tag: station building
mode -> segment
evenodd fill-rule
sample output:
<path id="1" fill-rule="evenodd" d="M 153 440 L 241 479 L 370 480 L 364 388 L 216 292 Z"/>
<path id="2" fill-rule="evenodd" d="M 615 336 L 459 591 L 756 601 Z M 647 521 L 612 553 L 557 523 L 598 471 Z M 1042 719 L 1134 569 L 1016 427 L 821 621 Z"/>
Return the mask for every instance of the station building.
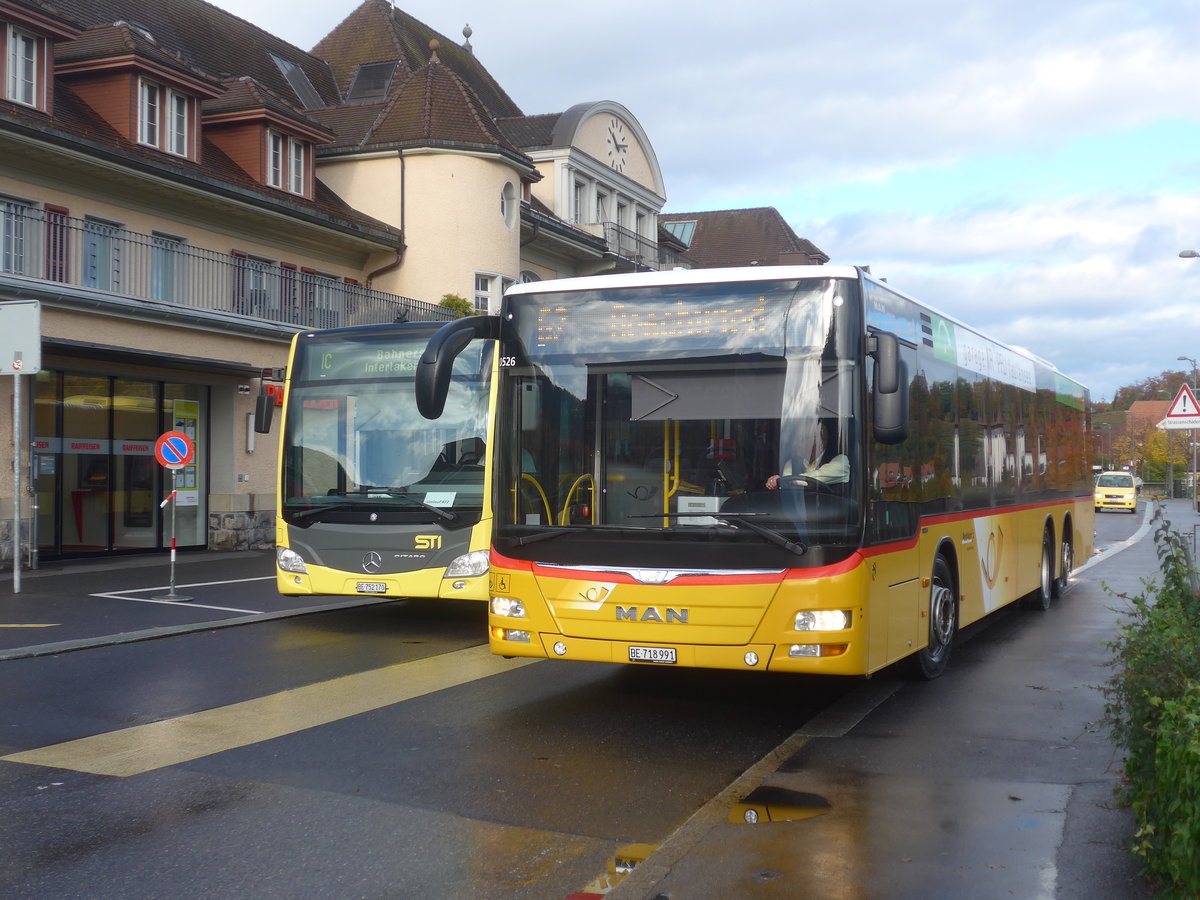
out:
<path id="1" fill-rule="evenodd" d="M 475 57 L 469 38 L 453 41 L 383 0 L 367 0 L 308 52 L 200 0 L 0 0 L 6 62 L 0 102 L 0 304 L 36 302 L 40 315 L 40 372 L 18 371 L 1 358 L 0 403 L 9 404 L 19 381 L 23 398 L 18 466 L 24 488 L 14 505 L 14 484 L 0 484 L 0 554 L 9 568 L 15 551 L 28 561 L 158 551 L 172 542 L 160 500 L 177 485 L 174 536 L 179 548 L 244 549 L 272 544 L 277 434 L 254 434 L 249 422 L 267 371 L 284 366 L 291 337 L 300 330 L 453 316 L 441 302 L 448 294 L 466 299 L 480 312 L 495 311 L 505 286 L 521 281 L 688 265 L 687 244 L 659 224 L 667 189 L 650 139 L 632 112 L 616 101 L 582 102 L 561 113 L 526 115 Z M 171 429 L 194 437 L 195 462 L 172 477 L 154 460 L 154 439 Z M 11 416 L 0 418 L 0 468 L 13 470 L 14 430 Z"/>

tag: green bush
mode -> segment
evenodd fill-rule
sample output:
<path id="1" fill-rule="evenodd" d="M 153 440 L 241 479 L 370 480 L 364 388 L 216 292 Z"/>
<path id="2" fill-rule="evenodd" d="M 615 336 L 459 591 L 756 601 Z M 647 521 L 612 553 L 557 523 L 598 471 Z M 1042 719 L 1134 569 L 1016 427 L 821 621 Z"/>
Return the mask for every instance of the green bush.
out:
<path id="1" fill-rule="evenodd" d="M 1196 584 L 1197 574 L 1182 536 L 1171 529 L 1159 510 L 1155 532 L 1162 582 L 1147 581 L 1142 595 L 1119 595 L 1129 602 L 1132 615 L 1112 643 L 1115 672 L 1105 685 L 1106 716 L 1115 739 L 1125 747 L 1126 798 L 1134 810 L 1138 828 L 1134 852 L 1144 860 L 1147 874 L 1158 882 L 1167 896 L 1196 896 L 1200 888 L 1200 745 L 1200 605 Z"/>
<path id="2" fill-rule="evenodd" d="M 448 293 L 442 296 L 439 305 L 448 309 L 455 313 L 458 318 L 469 316 L 475 314 L 475 310 L 469 301 L 459 295 Z"/>
<path id="3" fill-rule="evenodd" d="M 1144 860 L 1149 876 L 1164 887 L 1163 896 L 1195 897 L 1200 895 L 1200 683 L 1192 683 L 1181 698 L 1156 703 L 1159 713 L 1152 770 L 1145 781 L 1136 787 L 1132 803 L 1138 827 L 1133 850 Z"/>

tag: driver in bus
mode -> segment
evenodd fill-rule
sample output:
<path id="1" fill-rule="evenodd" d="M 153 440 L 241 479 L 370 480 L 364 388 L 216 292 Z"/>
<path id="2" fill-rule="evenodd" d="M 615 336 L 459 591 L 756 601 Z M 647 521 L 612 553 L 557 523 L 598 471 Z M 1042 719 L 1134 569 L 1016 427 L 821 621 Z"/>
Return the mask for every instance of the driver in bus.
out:
<path id="1" fill-rule="evenodd" d="M 790 461 L 785 467 L 782 477 L 799 476 L 812 479 L 827 484 L 846 484 L 849 480 L 849 461 L 845 454 L 838 452 L 830 438 L 831 428 L 829 419 L 821 419 L 813 447 L 800 472 L 792 472 Z M 765 484 L 766 490 L 779 490 L 781 474 L 774 474 L 767 478 Z"/>

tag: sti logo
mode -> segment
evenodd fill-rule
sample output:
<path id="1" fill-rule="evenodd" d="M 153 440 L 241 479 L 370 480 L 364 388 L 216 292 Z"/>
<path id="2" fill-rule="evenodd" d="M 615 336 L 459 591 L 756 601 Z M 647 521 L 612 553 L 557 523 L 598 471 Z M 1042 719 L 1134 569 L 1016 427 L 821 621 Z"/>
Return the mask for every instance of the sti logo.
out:
<path id="1" fill-rule="evenodd" d="M 440 549 L 442 545 L 442 537 L 439 535 L 415 535 L 415 549 L 422 550 Z"/>

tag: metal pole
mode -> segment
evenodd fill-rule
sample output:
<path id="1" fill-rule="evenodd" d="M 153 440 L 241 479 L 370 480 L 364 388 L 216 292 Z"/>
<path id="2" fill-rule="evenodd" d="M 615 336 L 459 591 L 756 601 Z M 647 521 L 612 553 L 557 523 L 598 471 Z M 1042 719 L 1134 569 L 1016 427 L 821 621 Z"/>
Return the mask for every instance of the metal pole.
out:
<path id="1" fill-rule="evenodd" d="M 175 568 L 176 557 L 175 516 L 179 471 L 183 466 L 172 468 L 172 492 L 163 502 L 162 507 L 169 503 L 171 507 L 170 524 L 170 563 L 169 590 L 166 595 L 158 596 L 151 599 L 163 601 L 188 601 L 194 599 L 190 596 L 177 594 L 175 588 L 176 583 Z"/>
<path id="2" fill-rule="evenodd" d="M 13 376 L 13 475 L 14 479 L 13 518 L 12 526 L 13 530 L 13 593 L 21 593 L 21 467 L 22 448 L 21 425 L 22 406 L 21 397 L 21 377 L 19 372 Z"/>

